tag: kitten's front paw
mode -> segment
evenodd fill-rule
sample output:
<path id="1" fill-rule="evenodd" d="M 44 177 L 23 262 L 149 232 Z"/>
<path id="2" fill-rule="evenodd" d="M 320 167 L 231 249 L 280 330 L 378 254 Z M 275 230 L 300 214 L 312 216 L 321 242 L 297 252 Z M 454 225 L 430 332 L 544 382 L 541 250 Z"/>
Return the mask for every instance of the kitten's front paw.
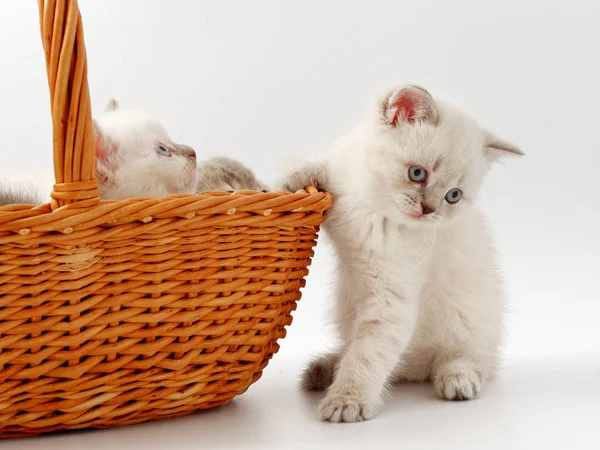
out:
<path id="1" fill-rule="evenodd" d="M 464 370 L 446 371 L 435 376 L 434 381 L 434 387 L 437 394 L 440 398 L 451 400 L 471 400 L 478 394 L 481 388 L 481 378 L 478 373 L 471 369 L 462 369 Z"/>
<path id="2" fill-rule="evenodd" d="M 309 186 L 311 186 L 324 189 L 324 185 L 326 182 L 327 173 L 325 167 L 319 164 L 310 164 L 301 169 L 287 175 L 281 184 L 282 190 L 292 192 L 296 192 Z"/>
<path id="3" fill-rule="evenodd" d="M 320 414 L 322 419 L 335 423 L 344 422 L 357 422 L 370 419 L 374 416 L 375 406 L 370 404 L 369 402 L 356 396 L 350 395 L 340 395 L 332 394 L 327 396 L 320 404 Z"/>

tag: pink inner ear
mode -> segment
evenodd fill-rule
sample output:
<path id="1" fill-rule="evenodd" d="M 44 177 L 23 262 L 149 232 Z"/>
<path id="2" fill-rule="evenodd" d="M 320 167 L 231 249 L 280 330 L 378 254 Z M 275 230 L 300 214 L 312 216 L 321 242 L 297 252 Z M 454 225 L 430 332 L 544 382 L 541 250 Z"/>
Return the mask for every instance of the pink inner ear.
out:
<path id="1" fill-rule="evenodd" d="M 412 124 L 415 122 L 416 118 L 415 107 L 416 103 L 416 99 L 414 95 L 412 95 L 410 91 L 403 91 L 394 101 L 390 106 L 396 108 L 396 111 L 392 120 L 391 123 L 392 126 L 397 126 L 400 117 L 404 117 L 406 121 Z"/>
<path id="2" fill-rule="evenodd" d="M 117 146 L 111 142 L 108 141 L 98 134 L 94 134 L 94 146 L 96 159 L 112 171 L 116 170 L 117 162 L 115 156 Z"/>

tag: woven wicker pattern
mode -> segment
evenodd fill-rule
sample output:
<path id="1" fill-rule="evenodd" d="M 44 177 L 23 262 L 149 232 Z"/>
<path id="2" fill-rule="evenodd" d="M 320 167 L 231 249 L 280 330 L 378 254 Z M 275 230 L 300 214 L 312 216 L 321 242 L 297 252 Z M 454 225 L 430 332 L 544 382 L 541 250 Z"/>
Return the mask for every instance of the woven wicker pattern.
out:
<path id="1" fill-rule="evenodd" d="M 81 18 L 75 0 L 40 1 L 40 19 L 47 64 L 54 125 L 54 162 L 57 182 L 50 203 L 38 207 L 15 205 L 0 207 L 0 437 L 27 436 L 60 429 L 115 426 L 181 415 L 227 403 L 259 378 L 268 361 L 278 349 L 277 339 L 284 337 L 304 281 L 325 211 L 331 206 L 331 195 L 310 188 L 296 193 L 208 193 L 192 196 L 177 195 L 159 199 L 131 199 L 117 202 L 99 201 L 95 179 L 89 99 Z"/>

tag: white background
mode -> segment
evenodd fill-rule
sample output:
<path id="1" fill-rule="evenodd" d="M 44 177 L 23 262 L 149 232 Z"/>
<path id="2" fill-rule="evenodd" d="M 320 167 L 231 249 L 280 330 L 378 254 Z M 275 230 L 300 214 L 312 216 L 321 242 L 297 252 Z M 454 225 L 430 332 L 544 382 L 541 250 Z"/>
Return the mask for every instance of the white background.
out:
<path id="1" fill-rule="evenodd" d="M 330 285 L 330 248 L 321 239 L 304 295 L 281 349 L 256 385 L 227 407 L 179 419 L 118 429 L 0 442 L 1 449 L 81 449 L 362 448 L 468 448 L 600 448 L 600 300 L 597 289 L 600 219 L 598 111 L 600 70 L 600 2 L 580 0 L 509 0 L 490 2 L 471 0 L 369 1 L 81 0 L 89 59 L 89 79 L 95 112 L 114 95 L 124 107 L 143 108 L 162 118 L 174 139 L 191 145 L 202 155 L 229 154 L 250 165 L 267 182 L 274 180 L 277 166 L 288 157 L 323 148 L 360 118 L 368 101 L 396 83 L 416 82 L 467 107 L 486 127 L 521 146 L 528 156 L 499 165 L 489 176 L 481 202 L 494 226 L 511 297 L 505 365 L 498 380 L 487 386 L 477 401 L 453 404 L 436 399 L 430 386 L 402 386 L 395 389 L 384 412 L 367 423 L 334 425 L 319 422 L 316 410 L 317 398 L 296 391 L 297 377 L 309 357 L 331 343 L 325 321 Z M 51 173 L 51 143 L 49 103 L 35 1 L 5 0 L 0 3 L 0 134 L 3 146 L 0 176 L 14 172 Z"/>

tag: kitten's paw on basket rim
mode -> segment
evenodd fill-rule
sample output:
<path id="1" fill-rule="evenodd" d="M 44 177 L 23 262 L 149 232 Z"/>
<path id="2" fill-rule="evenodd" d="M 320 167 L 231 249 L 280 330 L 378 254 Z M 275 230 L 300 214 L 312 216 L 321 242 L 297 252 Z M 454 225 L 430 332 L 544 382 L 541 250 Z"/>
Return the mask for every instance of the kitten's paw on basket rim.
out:
<path id="1" fill-rule="evenodd" d="M 313 186 L 318 189 L 326 189 L 325 186 L 327 179 L 327 172 L 324 165 L 312 163 L 314 164 L 309 164 L 286 175 L 284 179 L 278 183 L 284 191 L 296 192 L 309 186 Z"/>

